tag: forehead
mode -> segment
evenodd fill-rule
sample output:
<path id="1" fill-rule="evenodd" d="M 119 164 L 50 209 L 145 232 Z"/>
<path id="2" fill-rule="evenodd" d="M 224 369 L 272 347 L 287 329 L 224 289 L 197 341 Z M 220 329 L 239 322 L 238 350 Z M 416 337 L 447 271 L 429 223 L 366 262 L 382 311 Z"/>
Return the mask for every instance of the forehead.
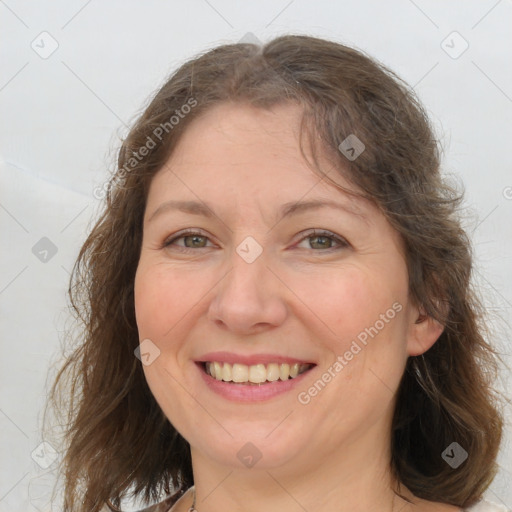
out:
<path id="1" fill-rule="evenodd" d="M 159 216 L 172 210 L 201 215 L 228 226 L 258 227 L 261 219 L 267 226 L 273 226 L 285 217 L 286 212 L 318 212 L 318 208 L 302 208 L 302 203 L 315 202 L 337 203 L 338 209 L 322 210 L 331 219 L 339 217 L 370 237 L 384 238 L 403 250 L 401 238 L 375 203 L 338 188 L 343 186 L 350 192 L 360 192 L 340 174 L 340 163 L 336 164 L 325 155 L 317 155 L 320 172 L 315 172 L 302 153 L 300 143 L 301 109 L 297 106 L 286 105 L 267 110 L 236 104 L 216 106 L 190 123 L 165 165 L 155 176 L 151 183 L 144 218 L 145 226 L 160 208 Z"/>
<path id="2" fill-rule="evenodd" d="M 214 165 L 219 161 L 221 168 L 244 165 L 253 171 L 259 164 L 265 163 L 265 167 L 260 167 L 258 175 L 271 167 L 280 167 L 282 162 L 289 164 L 294 162 L 303 164 L 299 143 L 302 110 L 297 105 L 287 104 L 277 106 L 272 109 L 260 109 L 244 104 L 224 103 L 209 109 L 199 117 L 191 122 L 180 139 L 170 160 L 173 166 L 184 166 L 192 164 L 206 164 Z"/>
<path id="3" fill-rule="evenodd" d="M 314 190 L 315 194 L 328 198 L 343 198 L 355 205 L 363 200 L 345 193 L 330 183 L 329 179 L 350 190 L 356 189 L 341 176 L 339 163 L 335 165 L 324 155 L 320 154 L 318 160 L 320 167 L 315 169 L 304 157 L 300 144 L 301 134 L 302 109 L 296 104 L 283 104 L 270 109 L 263 109 L 237 103 L 227 103 L 215 106 L 190 123 L 181 137 L 170 158 L 153 179 L 150 196 L 162 196 L 170 186 L 178 191 L 189 187 L 189 193 L 212 196 L 235 192 L 239 197 L 256 195 L 265 192 L 269 201 L 279 196 L 285 201 L 308 195 Z M 308 143 L 302 148 L 308 155 Z"/>

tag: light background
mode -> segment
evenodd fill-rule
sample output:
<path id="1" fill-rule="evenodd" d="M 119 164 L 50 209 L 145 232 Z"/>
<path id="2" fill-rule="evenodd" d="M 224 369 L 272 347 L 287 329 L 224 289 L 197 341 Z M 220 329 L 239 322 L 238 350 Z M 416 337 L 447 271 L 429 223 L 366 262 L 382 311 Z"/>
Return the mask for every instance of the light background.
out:
<path id="1" fill-rule="evenodd" d="M 390 67 L 414 87 L 432 117 L 445 150 L 444 171 L 459 177 L 466 186 L 467 226 L 474 241 L 479 282 L 483 288 L 498 334 L 493 341 L 509 355 L 512 296 L 512 247 L 510 222 L 512 211 L 512 0 L 431 1 L 423 0 L 362 1 L 294 0 L 237 2 L 233 0 L 145 1 L 64 0 L 48 2 L 0 0 L 0 141 L 0 228 L 2 233 L 0 288 L 1 351 L 0 366 L 0 512 L 47 511 L 47 488 L 53 481 L 53 467 L 42 469 L 35 461 L 51 463 L 53 453 L 41 451 L 41 415 L 49 364 L 57 358 L 68 315 L 66 292 L 71 267 L 101 204 L 92 192 L 105 181 L 107 168 L 112 168 L 120 137 L 148 99 L 170 72 L 192 55 L 218 44 L 238 41 L 250 31 L 263 41 L 281 33 L 304 33 L 324 37 L 358 47 Z M 501 471 L 487 494 L 489 499 L 512 508 L 511 406 L 507 410 L 507 435 L 499 461 Z M 46 236 L 58 251 L 54 254 L 36 253 Z M 503 374 L 502 385 L 510 390 L 510 374 Z M 59 47 L 48 56 L 53 44 Z"/>

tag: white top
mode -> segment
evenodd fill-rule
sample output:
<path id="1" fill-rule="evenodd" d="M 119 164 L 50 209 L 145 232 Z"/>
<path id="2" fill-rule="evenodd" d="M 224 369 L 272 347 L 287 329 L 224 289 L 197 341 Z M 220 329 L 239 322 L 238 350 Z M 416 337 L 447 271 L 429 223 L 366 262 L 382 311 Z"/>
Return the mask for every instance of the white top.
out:
<path id="1" fill-rule="evenodd" d="M 478 502 L 469 508 L 461 509 L 461 512 L 512 512 L 512 511 L 503 505 L 497 504 L 493 502 L 483 499 Z M 172 512 L 172 510 L 176 507 L 172 507 L 172 509 L 169 509 L 168 512 Z M 145 512 L 144 510 L 140 512 Z"/>
<path id="2" fill-rule="evenodd" d="M 481 500 L 471 507 L 464 509 L 464 512 L 511 512 L 509 508 L 508 510 L 504 505 L 500 505 L 490 501 L 486 500 Z"/>
<path id="3" fill-rule="evenodd" d="M 472 506 L 464 509 L 459 509 L 463 512 L 512 512 L 512 511 L 505 506 L 483 499 Z M 171 512 L 176 509 L 177 503 L 171 508 L 163 502 L 152 506 L 139 512 Z M 181 496 L 179 502 L 188 492 Z M 104 512 L 108 512 L 108 510 L 105 506 Z"/>

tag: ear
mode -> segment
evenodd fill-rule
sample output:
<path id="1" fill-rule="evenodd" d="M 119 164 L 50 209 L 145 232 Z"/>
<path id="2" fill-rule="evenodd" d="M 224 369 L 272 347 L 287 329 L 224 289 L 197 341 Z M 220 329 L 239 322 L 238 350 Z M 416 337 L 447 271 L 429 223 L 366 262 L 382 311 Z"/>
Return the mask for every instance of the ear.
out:
<path id="1" fill-rule="evenodd" d="M 408 355 L 413 356 L 421 355 L 433 346 L 444 330 L 444 326 L 431 317 L 426 314 L 422 307 L 416 309 L 411 317 L 410 323 L 408 328 L 407 349 Z"/>

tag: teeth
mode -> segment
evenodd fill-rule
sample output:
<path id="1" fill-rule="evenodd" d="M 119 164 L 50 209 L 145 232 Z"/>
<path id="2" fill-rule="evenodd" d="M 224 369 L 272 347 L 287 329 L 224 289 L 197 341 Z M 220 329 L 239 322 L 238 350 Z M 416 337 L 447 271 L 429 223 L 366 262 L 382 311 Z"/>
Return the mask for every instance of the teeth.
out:
<path id="1" fill-rule="evenodd" d="M 227 382 L 260 384 L 267 381 L 272 382 L 279 380 L 286 380 L 297 377 L 300 374 L 309 369 L 312 365 L 295 363 L 291 365 L 287 364 L 270 363 L 266 365 L 262 364 L 258 364 L 249 366 L 237 363 L 234 364 L 218 362 L 205 362 L 206 373 L 218 380 L 222 380 Z"/>
<path id="2" fill-rule="evenodd" d="M 239 382 L 237 383 L 244 382 L 248 382 L 248 367 L 244 365 L 234 363 L 232 367 L 231 372 L 231 378 L 224 376 L 224 375 L 228 376 L 230 372 L 223 372 L 223 376 L 223 380 L 228 381 Z"/>
<path id="3" fill-rule="evenodd" d="M 259 364 L 257 365 L 251 365 L 248 370 L 248 378 L 249 382 L 256 383 L 261 383 L 267 381 L 267 370 L 264 364 Z M 239 366 L 245 366 L 244 364 Z"/>
<path id="4" fill-rule="evenodd" d="M 286 380 L 289 378 L 290 366 L 289 364 L 281 364 L 279 368 L 280 372 L 280 379 L 282 380 Z"/>
<path id="5" fill-rule="evenodd" d="M 267 365 L 266 374 L 266 380 L 271 381 L 269 382 L 277 381 L 280 377 L 280 370 L 279 365 L 275 363 L 270 363 L 272 364 Z"/>
<path id="6" fill-rule="evenodd" d="M 214 362 L 213 365 L 214 367 L 212 372 L 212 376 L 216 376 L 214 377 L 218 380 L 222 380 L 222 366 L 220 363 L 216 362 Z M 210 365 L 213 363 L 209 363 Z"/>
<path id="7" fill-rule="evenodd" d="M 231 381 L 232 379 L 232 368 L 230 364 L 229 363 L 225 363 L 222 368 L 220 375 L 221 379 L 225 381 Z"/>

